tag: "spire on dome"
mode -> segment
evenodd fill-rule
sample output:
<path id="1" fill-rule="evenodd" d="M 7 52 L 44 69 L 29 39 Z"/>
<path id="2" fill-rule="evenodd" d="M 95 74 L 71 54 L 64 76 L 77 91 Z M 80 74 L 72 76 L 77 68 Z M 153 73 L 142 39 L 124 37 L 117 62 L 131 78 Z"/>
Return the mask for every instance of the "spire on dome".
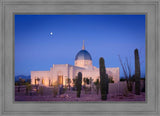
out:
<path id="1" fill-rule="evenodd" d="M 82 50 L 85 50 L 84 39 L 83 42 Z"/>

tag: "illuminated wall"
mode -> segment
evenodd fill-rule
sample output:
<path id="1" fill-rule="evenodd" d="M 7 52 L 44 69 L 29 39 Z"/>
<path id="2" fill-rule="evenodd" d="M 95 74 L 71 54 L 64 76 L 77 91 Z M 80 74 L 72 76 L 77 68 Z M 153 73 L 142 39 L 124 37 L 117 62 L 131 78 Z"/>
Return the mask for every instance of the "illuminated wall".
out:
<path id="1" fill-rule="evenodd" d="M 63 83 L 64 86 L 66 83 L 66 79 L 69 78 L 72 80 L 74 78 L 78 75 L 78 72 L 81 72 L 82 74 L 82 78 L 88 78 L 92 77 L 93 81 L 95 81 L 100 77 L 99 74 L 99 68 L 97 68 L 93 66 L 92 66 L 85 68 L 80 67 L 67 64 L 63 64 L 57 65 L 57 64 L 55 65 L 54 63 L 53 67 L 50 68 L 50 71 L 31 71 L 31 82 L 34 86 L 35 82 L 35 79 L 39 78 L 41 80 L 39 81 L 40 82 L 36 81 L 37 85 L 39 83 L 40 85 L 49 86 L 55 85 L 59 83 Z M 112 76 L 115 83 L 119 82 L 120 78 L 119 77 L 119 68 L 117 67 L 115 68 L 106 68 L 106 73 L 110 76 Z M 71 83 L 71 86 L 73 86 L 73 83 Z M 58 79 L 58 77 L 60 77 L 61 75 L 61 78 Z"/>

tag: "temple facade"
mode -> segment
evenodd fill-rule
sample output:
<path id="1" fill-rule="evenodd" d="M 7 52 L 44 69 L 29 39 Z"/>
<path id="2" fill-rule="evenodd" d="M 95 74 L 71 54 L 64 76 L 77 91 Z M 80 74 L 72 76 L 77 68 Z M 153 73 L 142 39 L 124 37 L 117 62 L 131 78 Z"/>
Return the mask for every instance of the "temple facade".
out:
<path id="1" fill-rule="evenodd" d="M 53 64 L 53 68 L 52 66 L 49 71 L 31 71 L 31 84 L 38 84 L 46 86 L 52 86 L 57 84 L 57 83 L 62 85 L 66 85 L 66 79 L 70 78 L 71 82 L 71 87 L 72 85 L 72 81 L 74 77 L 75 79 L 78 74 L 78 72 L 81 72 L 82 74 L 82 81 L 84 77 L 85 78 L 92 78 L 93 80 L 93 82 L 100 78 L 99 70 L 100 69 L 92 65 L 92 58 L 90 54 L 86 49 L 85 51 L 84 41 L 83 44 L 82 48 L 77 54 L 75 58 L 75 63 L 74 65 L 66 64 Z M 119 81 L 120 77 L 119 76 L 119 67 L 114 67 L 116 68 L 106 68 L 106 72 L 111 79 L 112 76 L 114 83 L 120 82 Z M 83 82 L 82 83 L 83 85 Z"/>

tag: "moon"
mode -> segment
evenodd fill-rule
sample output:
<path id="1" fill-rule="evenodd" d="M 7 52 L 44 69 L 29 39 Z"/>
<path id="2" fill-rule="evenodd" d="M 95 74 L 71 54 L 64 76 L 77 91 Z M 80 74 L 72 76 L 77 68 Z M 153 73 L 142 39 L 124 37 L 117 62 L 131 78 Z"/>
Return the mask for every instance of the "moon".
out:
<path id="1" fill-rule="evenodd" d="M 53 34 L 53 32 L 50 32 L 51 37 Z"/>

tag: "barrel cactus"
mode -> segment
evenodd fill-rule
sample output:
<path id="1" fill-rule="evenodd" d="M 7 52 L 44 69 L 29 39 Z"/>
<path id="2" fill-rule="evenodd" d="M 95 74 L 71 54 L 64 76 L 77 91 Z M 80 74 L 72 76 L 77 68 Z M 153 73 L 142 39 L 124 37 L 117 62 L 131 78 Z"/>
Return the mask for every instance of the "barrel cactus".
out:
<path id="1" fill-rule="evenodd" d="M 77 83 L 76 81 L 77 91 L 77 97 L 80 97 L 82 85 L 82 73 L 80 71 L 78 74 Z"/>
<path id="2" fill-rule="evenodd" d="M 99 61 L 100 69 L 100 82 L 101 96 L 102 101 L 103 100 L 107 100 L 108 88 L 108 75 L 106 74 L 105 63 L 103 58 L 101 57 Z"/>
<path id="3" fill-rule="evenodd" d="M 139 56 L 138 49 L 135 49 L 134 53 L 135 55 L 135 93 L 136 95 L 140 95 L 140 65 Z"/>

